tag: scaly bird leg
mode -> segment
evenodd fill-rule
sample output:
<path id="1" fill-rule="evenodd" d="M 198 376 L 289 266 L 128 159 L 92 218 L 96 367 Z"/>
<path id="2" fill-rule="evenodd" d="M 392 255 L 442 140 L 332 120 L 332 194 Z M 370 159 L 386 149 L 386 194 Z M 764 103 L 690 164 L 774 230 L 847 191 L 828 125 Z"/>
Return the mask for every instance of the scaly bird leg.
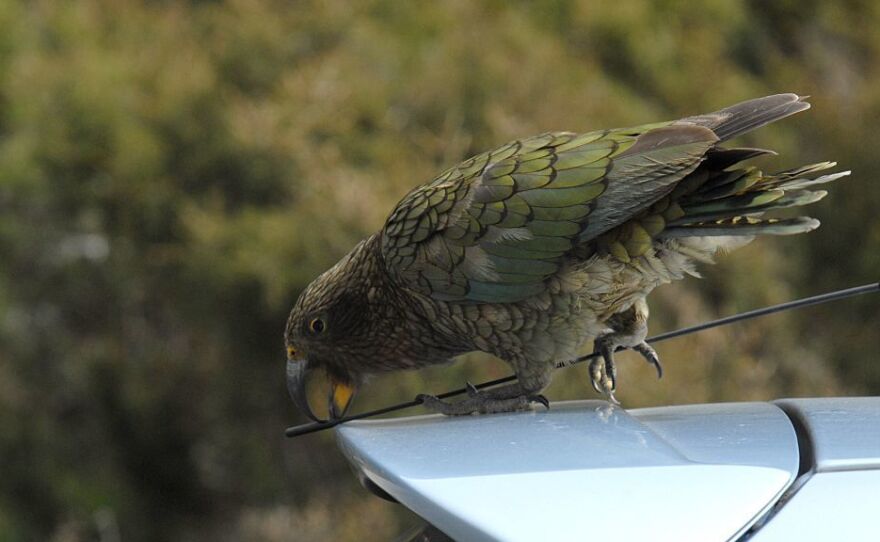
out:
<path id="1" fill-rule="evenodd" d="M 431 395 L 420 394 L 416 398 L 429 410 L 451 416 L 519 411 L 531 409 L 531 403 L 539 403 L 549 408 L 549 401 L 541 394 L 530 395 L 521 395 L 506 399 L 497 399 L 486 397 L 481 394 L 454 403 L 450 403 Z"/>
<path id="2" fill-rule="evenodd" d="M 629 309 L 613 315 L 604 323 L 612 330 L 595 338 L 595 348 L 601 356 L 590 362 L 589 373 L 592 385 L 597 392 L 605 394 L 612 403 L 619 404 L 614 395 L 617 381 L 616 368 L 614 361 L 614 352 L 618 347 L 627 348 L 632 348 L 643 356 L 657 370 L 658 378 L 662 378 L 662 368 L 656 351 L 643 340 L 647 334 L 648 307 L 643 297 L 634 303 Z"/>
<path id="3" fill-rule="evenodd" d="M 534 402 L 549 408 L 549 400 L 539 392 L 548 384 L 552 370 L 552 364 L 549 368 L 538 374 L 532 374 L 524 378 L 523 372 L 518 371 L 518 382 L 483 391 L 477 390 L 472 384 L 467 383 L 467 398 L 453 403 L 447 402 L 431 395 L 421 394 L 416 397 L 429 410 L 447 415 L 461 415 L 495 413 L 528 410 Z"/>

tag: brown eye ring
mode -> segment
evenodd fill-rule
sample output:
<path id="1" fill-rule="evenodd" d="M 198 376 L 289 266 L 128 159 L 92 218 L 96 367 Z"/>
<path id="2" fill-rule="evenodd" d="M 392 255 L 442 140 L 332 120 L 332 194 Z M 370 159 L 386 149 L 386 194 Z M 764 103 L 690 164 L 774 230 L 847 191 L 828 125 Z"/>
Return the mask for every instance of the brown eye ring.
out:
<path id="1" fill-rule="evenodd" d="M 324 322 L 321 318 L 313 318 L 309 323 L 309 329 L 312 333 L 316 334 L 320 334 L 325 330 L 326 326 Z"/>

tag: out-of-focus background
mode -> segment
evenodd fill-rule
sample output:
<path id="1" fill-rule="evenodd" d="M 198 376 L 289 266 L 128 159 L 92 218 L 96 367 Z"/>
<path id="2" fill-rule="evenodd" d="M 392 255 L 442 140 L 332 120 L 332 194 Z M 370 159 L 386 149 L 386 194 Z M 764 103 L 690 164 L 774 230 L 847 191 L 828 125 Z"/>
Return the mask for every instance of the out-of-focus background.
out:
<path id="1" fill-rule="evenodd" d="M 0 3 L 0 540 L 386 540 L 418 521 L 417 517 L 360 489 L 328 432 L 290 441 L 281 434 L 286 426 L 304 422 L 285 394 L 282 331 L 288 310 L 307 283 L 380 225 L 404 192 L 465 157 L 513 139 L 552 129 L 582 131 L 654 121 L 713 110 L 742 100 L 788 90 L 812 96 L 813 110 L 750 135 L 743 143 L 774 148 L 781 156 L 759 163 L 770 170 L 830 159 L 855 172 L 809 211 L 824 224 L 813 234 L 760 240 L 705 269 L 705 278 L 662 287 L 652 296 L 652 333 L 735 312 L 880 278 L 880 3 L 871 1 L 631 2 L 382 1 L 64 2 L 9 0 Z M 622 356 L 619 398 L 628 406 L 880 393 L 878 298 L 865 297 L 726 327 L 659 345 L 667 376 L 658 383 L 649 366 L 630 354 Z M 376 379 L 356 400 L 356 411 L 508 373 L 500 362 L 474 356 L 451 367 Z M 550 399 L 595 398 L 582 367 L 557 374 Z"/>

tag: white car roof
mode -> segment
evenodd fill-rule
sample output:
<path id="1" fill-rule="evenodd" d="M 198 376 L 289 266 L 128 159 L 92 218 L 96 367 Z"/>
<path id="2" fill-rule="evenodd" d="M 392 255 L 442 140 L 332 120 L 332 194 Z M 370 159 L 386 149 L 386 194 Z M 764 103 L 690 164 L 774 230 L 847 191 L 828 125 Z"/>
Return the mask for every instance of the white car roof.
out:
<path id="1" fill-rule="evenodd" d="M 800 464 L 797 437 L 790 419 L 782 409 L 771 403 L 738 403 L 665 407 L 626 411 L 602 401 L 553 402 L 550 410 L 452 418 L 435 415 L 349 423 L 337 428 L 339 444 L 354 465 L 378 487 L 457 540 L 583 540 L 588 538 L 622 540 L 726 540 L 742 534 L 774 504 L 797 476 Z"/>
<path id="2" fill-rule="evenodd" d="M 809 442 L 810 459 L 816 472 L 824 472 L 850 470 L 880 469 L 880 397 L 855 397 L 851 398 L 827 398 L 785 399 L 774 402 L 787 412 Z"/>

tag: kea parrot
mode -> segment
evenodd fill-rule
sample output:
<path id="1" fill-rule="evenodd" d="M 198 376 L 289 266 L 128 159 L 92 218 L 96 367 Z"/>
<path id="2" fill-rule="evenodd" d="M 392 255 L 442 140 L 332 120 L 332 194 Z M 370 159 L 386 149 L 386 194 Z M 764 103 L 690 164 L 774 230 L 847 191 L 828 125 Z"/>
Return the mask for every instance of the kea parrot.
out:
<path id="1" fill-rule="evenodd" d="M 557 360 L 572 359 L 590 339 L 600 354 L 588 367 L 593 387 L 613 402 L 617 383 L 614 350 L 632 347 L 662 374 L 657 352 L 645 342 L 649 312 L 646 297 L 656 286 L 697 273 L 696 263 L 711 263 L 715 254 L 746 244 L 757 234 L 786 235 L 812 231 L 820 222 L 808 217 L 778 219 L 763 217 L 766 211 L 807 205 L 822 199 L 827 193 L 813 188 L 846 175 L 850 172 L 814 175 L 837 164 L 827 161 L 769 174 L 742 162 L 773 151 L 724 145 L 728 140 L 811 107 L 803 97 L 788 93 L 754 99 L 713 112 L 672 121 L 583 133 L 553 132 L 518 140 L 468 159 L 409 192 L 392 211 L 381 230 L 360 243 L 303 291 L 290 312 L 284 335 L 287 352 L 287 387 L 296 406 L 317 422 L 306 396 L 307 375 L 319 368 L 330 378 L 329 413 L 334 420 L 344 416 L 357 390 L 373 374 L 442 364 L 463 353 L 484 351 L 509 363 L 517 378 L 513 383 L 483 391 L 468 386 L 467 398 L 452 403 L 430 395 L 418 396 L 427 409 L 449 415 L 515 411 L 549 403 L 541 393 L 551 380 Z"/>

